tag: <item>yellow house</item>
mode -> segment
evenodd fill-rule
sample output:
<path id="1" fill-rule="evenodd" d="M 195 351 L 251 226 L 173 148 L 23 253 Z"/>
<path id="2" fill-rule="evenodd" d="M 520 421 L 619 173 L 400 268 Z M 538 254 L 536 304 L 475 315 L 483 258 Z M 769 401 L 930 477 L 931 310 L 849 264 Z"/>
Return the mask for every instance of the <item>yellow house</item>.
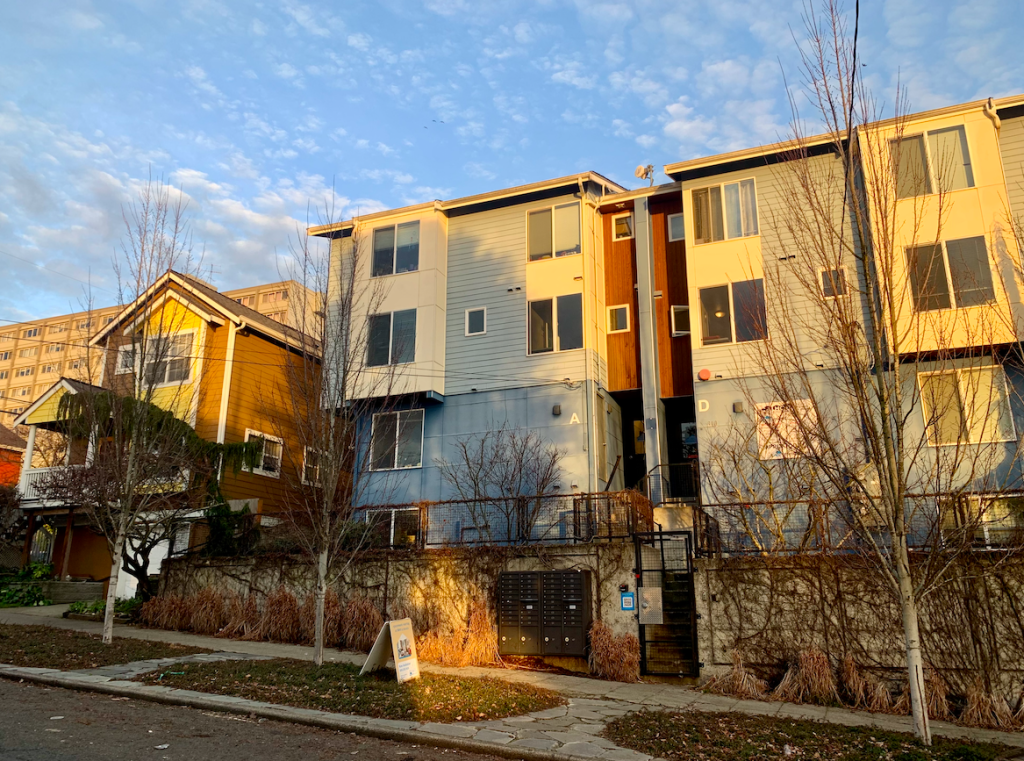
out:
<path id="1" fill-rule="evenodd" d="M 305 360 L 318 361 L 313 339 L 224 295 L 199 280 L 170 270 L 90 339 L 90 344 L 103 353 L 100 388 L 131 393 L 175 414 L 206 440 L 227 444 L 264 438 L 263 458 L 257 467 L 236 473 L 226 468 L 221 475 L 220 490 L 233 508 L 249 507 L 250 512 L 262 516 L 285 509 L 287 490 L 297 488 L 305 459 L 296 432 L 294 393 L 296 374 L 290 371 Z M 14 424 L 28 426 L 28 444 L 20 481 L 24 507 L 36 527 L 38 520 L 50 526 L 53 562 L 60 577 L 107 578 L 111 561 L 105 542 L 90 531 L 83 516 L 76 514 L 74 505 L 52 504 L 38 487 L 55 468 L 30 468 L 38 429 L 58 430 L 58 406 L 63 395 L 82 393 L 98 387 L 62 377 L 17 418 Z M 83 466 L 92 456 L 86 441 L 70 441 L 62 467 Z M 202 542 L 200 525 L 191 529 L 190 544 Z M 141 352 L 139 345 L 159 346 L 159 351 Z M 73 528 L 70 546 L 64 539 Z"/>
<path id="2" fill-rule="evenodd" d="M 973 102 L 873 123 L 858 131 L 876 261 L 882 272 L 891 266 L 895 294 L 892 321 L 895 326 L 894 349 L 902 354 L 971 348 L 991 348 L 1020 341 L 1015 323 L 1020 312 L 1020 254 L 1010 219 L 1010 186 L 1019 182 L 1019 167 L 1004 167 L 998 110 L 1024 103 L 1024 96 Z"/>

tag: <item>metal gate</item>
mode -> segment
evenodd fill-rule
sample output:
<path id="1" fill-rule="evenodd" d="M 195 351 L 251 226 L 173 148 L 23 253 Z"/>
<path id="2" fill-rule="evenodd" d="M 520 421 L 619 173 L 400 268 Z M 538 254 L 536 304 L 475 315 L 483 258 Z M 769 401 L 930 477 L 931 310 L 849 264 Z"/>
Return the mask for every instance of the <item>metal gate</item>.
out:
<path id="1" fill-rule="evenodd" d="M 694 578 L 692 558 L 692 535 L 689 531 L 640 533 L 635 534 L 637 593 L 637 610 L 641 656 L 641 673 L 647 675 L 699 676 Z"/>

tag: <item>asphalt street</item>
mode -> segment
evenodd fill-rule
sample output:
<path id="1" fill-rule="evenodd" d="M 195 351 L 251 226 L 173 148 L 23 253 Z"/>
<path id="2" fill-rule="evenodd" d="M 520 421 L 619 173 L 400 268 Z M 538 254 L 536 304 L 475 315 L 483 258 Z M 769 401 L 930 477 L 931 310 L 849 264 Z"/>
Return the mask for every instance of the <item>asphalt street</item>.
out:
<path id="1" fill-rule="evenodd" d="M 321 759 L 388 761 L 492 761 L 493 757 L 407 744 L 247 717 L 213 712 L 0 680 L 0 761 L 207 761 L 314 761 Z"/>

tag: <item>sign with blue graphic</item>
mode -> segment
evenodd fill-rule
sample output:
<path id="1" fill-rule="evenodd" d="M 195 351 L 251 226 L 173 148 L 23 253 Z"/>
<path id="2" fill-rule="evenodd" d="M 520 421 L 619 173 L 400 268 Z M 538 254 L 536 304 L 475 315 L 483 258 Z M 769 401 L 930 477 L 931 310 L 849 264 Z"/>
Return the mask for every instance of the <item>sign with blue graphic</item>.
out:
<path id="1" fill-rule="evenodd" d="M 621 595 L 621 610 L 626 611 L 635 611 L 635 594 L 632 592 L 623 592 Z"/>

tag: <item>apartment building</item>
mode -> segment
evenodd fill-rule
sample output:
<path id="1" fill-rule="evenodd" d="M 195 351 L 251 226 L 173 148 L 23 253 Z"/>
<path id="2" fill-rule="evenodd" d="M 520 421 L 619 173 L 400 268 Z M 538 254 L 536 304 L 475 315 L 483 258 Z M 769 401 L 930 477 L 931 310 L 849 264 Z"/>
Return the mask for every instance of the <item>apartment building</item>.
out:
<path id="1" fill-rule="evenodd" d="M 89 337 L 113 322 L 121 307 L 103 307 L 92 310 L 0 327 L 0 421 L 8 424 L 59 378 L 65 377 L 92 383 L 98 380 L 101 354 L 89 345 Z M 223 295 L 282 324 L 298 328 L 306 321 L 314 319 L 313 293 L 295 281 L 282 281 L 248 288 L 225 291 Z M 304 310 L 309 317 L 301 316 Z"/>
<path id="2" fill-rule="evenodd" d="M 404 503 L 452 498 L 436 465 L 457 443 L 504 422 L 530 429 L 564 450 L 565 493 L 637 486 L 663 508 L 659 521 L 667 528 L 687 520 L 686 505 L 738 496 L 705 478 L 729 436 L 744 454 L 729 467 L 762 480 L 749 496 L 784 496 L 789 485 L 776 476 L 801 454 L 779 437 L 780 419 L 807 412 L 779 407 L 779 378 L 796 371 L 807 386 L 807 409 L 819 397 L 851 448 L 865 446 L 839 393 L 842 364 L 826 347 L 840 315 L 870 331 L 863 309 L 865 267 L 892 272 L 896 329 L 885 336 L 889 349 L 918 363 L 909 399 L 910 431 L 931 448 L 919 460 L 923 481 L 945 456 L 942 432 L 971 419 L 990 464 L 952 467 L 943 488 L 1007 489 L 1022 484 L 1017 432 L 1024 423 L 1014 351 L 1022 325 L 1019 232 L 1024 213 L 1024 96 L 964 104 L 864 126 L 855 133 L 862 176 L 873 173 L 871 187 L 893 190 L 892 208 L 868 196 L 860 200 L 875 250 L 861 258 L 845 178 L 850 145 L 825 135 L 666 165 L 671 184 L 628 191 L 592 172 L 472 197 L 391 210 L 308 231 L 331 239 L 337 267 L 359 246 L 362 283 L 383 285 L 387 293 L 375 313 L 356 316 L 374 323 L 368 362 L 402 368 L 398 420 L 374 421 L 373 450 L 391 454 L 375 466 L 382 488 L 367 490 L 366 502 Z M 818 213 L 831 218 L 834 236 L 800 227 L 795 176 L 816 184 Z M 985 389 L 985 420 L 965 402 L 965 387 Z M 954 396 L 938 410 L 933 396 Z"/>

